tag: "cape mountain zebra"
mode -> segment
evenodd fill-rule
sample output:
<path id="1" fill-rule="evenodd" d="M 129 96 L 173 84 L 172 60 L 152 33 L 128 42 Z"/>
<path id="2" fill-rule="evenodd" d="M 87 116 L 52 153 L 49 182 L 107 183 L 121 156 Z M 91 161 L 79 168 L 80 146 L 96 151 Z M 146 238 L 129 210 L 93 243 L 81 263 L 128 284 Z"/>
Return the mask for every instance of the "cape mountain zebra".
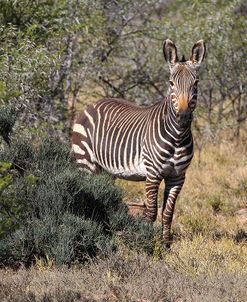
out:
<path id="1" fill-rule="evenodd" d="M 116 177 L 132 180 L 146 180 L 146 199 L 144 215 L 150 221 L 155 221 L 157 214 L 157 194 L 160 183 L 164 178 L 165 182 L 164 200 L 162 212 L 162 219 L 163 239 L 169 246 L 171 224 L 176 200 L 185 180 L 185 173 L 193 156 L 193 140 L 191 132 L 191 124 L 193 111 L 196 107 L 197 93 L 197 70 L 205 55 L 205 44 L 202 39 L 193 46 L 190 60 L 186 61 L 183 56 L 182 61 L 178 60 L 176 45 L 168 38 L 163 45 L 164 56 L 169 65 L 170 71 L 170 84 L 167 98 L 163 101 L 148 107 L 141 107 L 121 99 L 112 99 L 108 98 L 100 100 L 95 104 L 89 106 L 78 117 L 74 126 L 72 140 L 74 153 L 79 166 L 93 172 L 97 172 L 103 169 Z"/>

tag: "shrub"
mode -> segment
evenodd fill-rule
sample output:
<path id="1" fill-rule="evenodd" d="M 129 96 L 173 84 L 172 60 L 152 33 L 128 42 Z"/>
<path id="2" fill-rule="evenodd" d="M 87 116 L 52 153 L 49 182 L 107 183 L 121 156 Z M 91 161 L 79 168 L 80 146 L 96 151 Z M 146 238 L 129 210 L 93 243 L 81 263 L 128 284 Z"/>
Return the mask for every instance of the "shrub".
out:
<path id="1" fill-rule="evenodd" d="M 17 260 L 28 264 L 33 262 L 37 257 L 53 259 L 57 264 L 61 264 L 84 260 L 89 256 L 95 256 L 99 254 L 105 254 L 116 248 L 116 237 L 119 231 L 123 234 L 124 243 L 133 248 L 143 248 L 148 251 L 152 251 L 153 226 L 139 219 L 135 219 L 128 214 L 127 206 L 121 203 L 122 193 L 120 189 L 116 187 L 112 178 L 106 174 L 92 175 L 78 170 L 75 166 L 73 158 L 70 153 L 70 148 L 57 140 L 51 139 L 46 139 L 40 145 L 35 147 L 27 141 L 23 140 L 14 141 L 8 149 L 4 149 L 0 154 L 0 160 L 7 160 L 11 166 L 9 173 L 13 174 L 12 183 L 2 193 L 2 198 L 8 200 L 10 209 L 18 205 L 18 215 L 15 214 L 15 226 L 6 224 L 10 227 L 1 229 L 2 237 L 0 241 L 0 262 L 7 264 L 14 264 Z M 13 218 L 11 214 L 1 212 L 0 221 L 5 222 Z"/>
<path id="2" fill-rule="evenodd" d="M 113 231 L 119 233 L 124 243 L 128 245 L 131 248 L 138 249 L 142 249 L 151 254 L 154 250 L 154 239 L 155 231 L 152 224 L 142 220 L 142 218 L 138 217 L 133 217 L 129 215 L 127 207 L 122 206 L 116 212 L 112 212 L 110 216 L 110 226 Z"/>

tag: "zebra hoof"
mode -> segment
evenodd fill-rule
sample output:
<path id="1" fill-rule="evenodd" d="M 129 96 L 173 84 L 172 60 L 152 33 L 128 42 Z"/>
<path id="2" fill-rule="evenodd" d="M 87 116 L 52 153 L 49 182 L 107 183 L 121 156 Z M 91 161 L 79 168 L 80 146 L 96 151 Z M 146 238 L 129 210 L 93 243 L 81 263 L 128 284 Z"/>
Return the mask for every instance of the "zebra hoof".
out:
<path id="1" fill-rule="evenodd" d="M 170 250 L 171 249 L 172 241 L 173 243 L 172 239 L 166 239 L 168 238 L 165 239 L 163 238 L 162 242 L 163 240 L 162 244 L 163 242 L 163 247 L 168 250 Z"/>
<path id="2" fill-rule="evenodd" d="M 129 211 L 130 215 L 135 216 L 140 216 L 144 217 L 144 213 L 146 208 L 145 204 L 138 204 L 132 203 L 134 204 L 128 204 Z"/>
<path id="3" fill-rule="evenodd" d="M 164 247 L 168 250 L 172 249 L 171 248 L 171 246 L 172 242 L 170 241 L 168 242 L 164 242 Z"/>

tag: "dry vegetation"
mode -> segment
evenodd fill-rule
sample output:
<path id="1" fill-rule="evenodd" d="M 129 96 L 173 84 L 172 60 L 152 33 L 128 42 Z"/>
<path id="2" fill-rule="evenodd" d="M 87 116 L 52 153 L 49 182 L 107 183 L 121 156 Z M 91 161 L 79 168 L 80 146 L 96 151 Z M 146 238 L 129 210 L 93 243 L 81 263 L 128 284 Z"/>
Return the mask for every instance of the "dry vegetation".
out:
<path id="1" fill-rule="evenodd" d="M 0 293 L 1 301 L 178 301 L 245 301 L 247 294 L 247 224 L 246 220 L 247 198 L 247 171 L 246 148 L 244 142 L 238 145 L 224 141 L 219 145 L 209 145 L 202 151 L 200 165 L 197 152 L 188 173 L 185 185 L 178 201 L 173 224 L 174 244 L 169 252 L 163 249 L 157 237 L 155 251 L 152 256 L 134 250 L 130 251 L 123 243 L 121 249 L 105 258 L 91 260 L 86 266 L 76 265 L 72 267 L 55 267 L 52 260 L 45 261 L 38 259 L 36 265 L 29 269 L 22 268 L 16 271 L 2 269 L 0 273 Z M 127 202 L 141 202 L 144 197 L 144 183 L 117 181 L 126 190 L 125 197 Z M 121 241 L 121 237 L 115 240 Z"/>
<path id="2" fill-rule="evenodd" d="M 29 270 L 22 269 L 17 272 L 6 271 L 2 271 L 0 288 L 2 301 L 116 301 L 180 301 L 245 301 L 247 284 L 246 273 L 240 276 L 233 273 L 226 274 L 222 271 L 212 274 L 207 274 L 207 266 L 204 272 L 196 276 L 190 273 L 188 268 L 193 265 L 187 262 L 188 267 L 182 272 L 175 270 L 175 266 L 164 258 L 159 260 L 152 259 L 146 255 L 133 255 L 125 254 L 123 251 L 117 255 L 110 255 L 107 259 L 101 260 L 97 260 L 85 267 L 69 269 L 65 268 L 48 268 L 36 267 Z M 192 248 L 190 260 L 197 251 Z"/>

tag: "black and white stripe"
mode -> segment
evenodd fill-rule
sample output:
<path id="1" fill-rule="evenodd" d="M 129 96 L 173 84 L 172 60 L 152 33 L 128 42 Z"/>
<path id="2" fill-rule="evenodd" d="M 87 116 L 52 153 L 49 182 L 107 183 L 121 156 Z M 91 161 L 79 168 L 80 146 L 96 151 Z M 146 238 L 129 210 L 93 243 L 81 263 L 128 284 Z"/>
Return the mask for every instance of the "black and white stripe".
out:
<path id="1" fill-rule="evenodd" d="M 92 172 L 96 173 L 103 169 L 107 171 L 116 177 L 132 180 L 146 180 L 146 199 L 145 217 L 152 222 L 157 218 L 157 196 L 160 183 L 164 178 L 165 182 L 164 202 L 162 214 L 163 236 L 164 241 L 169 244 L 171 223 L 176 200 L 185 180 L 185 173 L 193 156 L 193 141 L 191 130 L 192 113 L 196 106 L 197 88 L 197 76 L 196 71 L 205 54 L 205 45 L 202 40 L 197 42 L 192 49 L 192 55 L 189 61 L 178 61 L 176 47 L 171 40 L 166 40 L 164 44 L 164 51 L 165 57 L 169 64 L 171 73 L 168 97 L 160 103 L 147 107 L 141 107 L 120 99 L 102 99 L 95 104 L 88 106 L 86 110 L 79 115 L 74 126 L 72 139 L 75 156 L 79 167 L 84 168 Z"/>

